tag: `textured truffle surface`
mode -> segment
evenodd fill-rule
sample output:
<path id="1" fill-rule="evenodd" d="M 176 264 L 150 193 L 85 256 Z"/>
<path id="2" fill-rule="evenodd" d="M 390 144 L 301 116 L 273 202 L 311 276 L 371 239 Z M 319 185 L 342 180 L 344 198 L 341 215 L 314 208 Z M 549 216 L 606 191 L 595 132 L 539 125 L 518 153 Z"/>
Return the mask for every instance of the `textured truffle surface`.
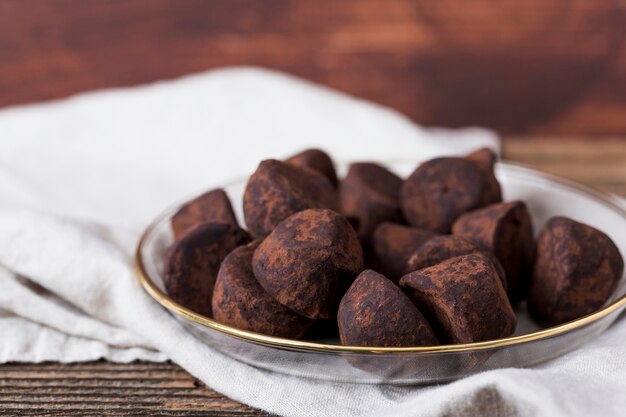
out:
<path id="1" fill-rule="evenodd" d="M 483 247 L 474 242 L 463 237 L 452 235 L 443 235 L 434 237 L 415 250 L 410 256 L 405 269 L 404 273 L 412 272 L 435 265 L 445 260 L 463 255 L 474 254 L 483 254 L 492 262 L 504 288 L 507 289 L 506 273 L 497 258 Z"/>
<path id="2" fill-rule="evenodd" d="M 309 169 L 321 174 L 327 178 L 332 185 L 336 187 L 338 184 L 338 179 L 333 162 L 329 155 L 318 149 L 309 149 L 292 156 L 284 162 L 296 167 Z"/>
<path id="3" fill-rule="evenodd" d="M 250 239 L 248 233 L 235 225 L 224 223 L 210 223 L 198 226 L 188 233 L 174 244 L 168 251 L 164 271 L 164 282 L 167 293 L 178 303 L 196 312 L 207 316 L 211 316 L 211 301 L 215 282 L 221 262 L 233 249 L 240 245 L 247 243 Z"/>
<path id="4" fill-rule="evenodd" d="M 497 156 L 491 149 L 487 148 L 481 148 L 465 156 L 466 159 L 472 161 L 484 171 L 493 171 L 493 169 L 497 160 Z"/>
<path id="5" fill-rule="evenodd" d="M 437 235 L 433 232 L 412 227 L 393 223 L 386 222 L 380 224 L 375 230 L 371 237 L 368 247 L 366 261 L 369 265 L 368 266 L 387 277 L 396 284 L 402 276 L 407 270 L 409 259 L 414 252 L 426 242 Z"/>
<path id="6" fill-rule="evenodd" d="M 359 241 L 353 228 L 345 217 L 331 210 L 323 209 L 310 209 L 296 213 L 279 224 L 263 241 L 254 253 L 252 265 L 255 276 L 262 287 L 280 303 L 300 314 L 313 319 L 326 319 L 335 318 L 340 299 L 363 267 L 363 252 Z"/>
<path id="7" fill-rule="evenodd" d="M 483 195 L 483 200 L 480 205 L 485 205 L 494 204 L 502 201 L 501 188 L 499 183 L 494 173 L 494 168 L 497 157 L 495 153 L 490 148 L 482 148 L 464 157 L 468 160 L 476 164 L 483 173 L 485 178 L 487 187 Z"/>
<path id="8" fill-rule="evenodd" d="M 624 272 L 624 261 L 617 247 L 607 235 L 592 227 L 564 217 L 555 217 L 549 220 L 539 235 L 528 303 L 530 314 L 543 324 L 550 325 L 561 324 L 593 312 L 601 308 L 615 290 Z"/>
<path id="9" fill-rule="evenodd" d="M 401 188 L 401 205 L 404 216 L 409 223 L 416 227 L 441 233 L 449 232 L 452 224 L 457 217 L 467 211 L 480 207 L 483 203 L 489 186 L 484 174 L 476 164 L 463 158 L 438 158 L 426 162 L 419 166 L 404 182 Z"/>
<path id="10" fill-rule="evenodd" d="M 446 260 L 434 266 L 407 274 L 400 281 L 400 285 L 407 290 L 408 294 L 433 327 L 439 339 L 448 343 L 467 343 L 485 341 L 509 336 L 514 332 L 516 325 L 516 318 L 500 280 L 491 261 L 482 254 L 470 254 Z"/>
<path id="11" fill-rule="evenodd" d="M 518 201 L 513 201 L 492 205 L 464 214 L 457 219 L 453 226 L 453 233 L 475 241 L 495 254 L 504 269 L 507 278 L 509 299 L 514 304 L 526 298 L 528 291 L 532 266 L 534 247 L 533 226 L 525 203 Z"/>
<path id="12" fill-rule="evenodd" d="M 251 264 L 254 251 L 260 242 L 256 241 L 245 246 L 238 247 L 223 260 L 218 274 L 213 294 L 212 303 L 213 316 L 218 322 L 239 328 L 269 335 L 290 338 L 298 338 L 303 336 L 313 323 L 313 321 L 297 314 L 279 303 L 264 290 L 254 277 Z"/>
<path id="13" fill-rule="evenodd" d="M 430 326 L 409 298 L 394 284 L 382 275 L 372 270 L 366 270 L 359 275 L 341 301 L 338 314 L 338 320 L 340 339 L 343 345 L 380 347 L 435 346 L 438 342 Z"/>
<path id="14" fill-rule="evenodd" d="M 261 162 L 254 174 L 249 179 L 243 196 L 243 207 L 246 224 L 251 234 L 256 238 L 265 237 L 273 230 L 276 225 L 294 213 L 311 208 L 327 208 L 339 211 L 339 204 L 337 191 L 325 177 L 309 170 L 297 168 L 283 162 L 275 160 L 266 160 Z"/>
<path id="15" fill-rule="evenodd" d="M 175 239 L 179 239 L 191 230 L 201 224 L 210 223 L 225 223 L 238 225 L 231 203 L 227 195 L 223 189 L 215 189 L 207 192 L 183 205 L 171 219 L 171 223 Z"/>
<path id="16" fill-rule="evenodd" d="M 350 165 L 347 175 L 340 183 L 340 201 L 342 213 L 347 216 L 356 227 L 359 238 L 367 240 L 378 224 L 384 221 L 402 222 L 402 214 L 400 209 L 399 196 L 402 179 L 380 165 L 373 163 L 355 163 Z"/>

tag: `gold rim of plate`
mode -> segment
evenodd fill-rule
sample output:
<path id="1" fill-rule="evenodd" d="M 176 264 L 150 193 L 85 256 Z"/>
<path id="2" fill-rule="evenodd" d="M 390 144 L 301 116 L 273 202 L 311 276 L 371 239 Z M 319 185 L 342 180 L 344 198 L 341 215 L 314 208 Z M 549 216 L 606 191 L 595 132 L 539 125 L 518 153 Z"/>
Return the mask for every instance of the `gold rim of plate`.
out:
<path id="1" fill-rule="evenodd" d="M 605 307 L 597 311 L 570 322 L 560 325 L 521 335 L 481 342 L 450 345 L 407 347 L 373 347 L 347 346 L 281 338 L 244 330 L 219 323 L 209 318 L 194 312 L 176 302 L 161 290 L 150 278 L 146 271 L 142 256 L 143 248 L 147 238 L 159 221 L 155 221 L 144 231 L 137 245 L 135 256 L 135 267 L 136 275 L 140 283 L 150 296 L 169 311 L 201 325 L 228 335 L 254 342 L 283 348 L 331 353 L 381 354 L 396 353 L 447 353 L 486 350 L 500 348 L 546 339 L 578 329 L 595 322 L 626 306 L 626 293 Z M 583 193 L 611 207 L 626 220 L 626 210 L 611 195 L 560 177 L 538 171 L 516 163 L 507 162 L 499 162 L 499 165 L 533 174 L 566 187 Z"/>

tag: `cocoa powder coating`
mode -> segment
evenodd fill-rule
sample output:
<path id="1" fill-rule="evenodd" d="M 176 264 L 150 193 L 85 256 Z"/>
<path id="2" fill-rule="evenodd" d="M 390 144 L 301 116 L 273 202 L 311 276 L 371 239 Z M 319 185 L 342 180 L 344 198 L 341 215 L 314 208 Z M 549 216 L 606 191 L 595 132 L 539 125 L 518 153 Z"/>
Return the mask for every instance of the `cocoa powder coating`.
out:
<path id="1" fill-rule="evenodd" d="M 405 219 L 412 225 L 418 228 L 434 231 L 440 233 L 448 233 L 454 220 L 464 212 L 480 207 L 486 199 L 485 195 L 489 192 L 489 184 L 480 168 L 474 162 L 461 158 L 437 158 L 421 164 L 404 182 L 401 188 L 401 206 Z"/>
<path id="2" fill-rule="evenodd" d="M 480 205 L 485 205 L 494 204 L 502 201 L 501 187 L 496 177 L 495 178 L 494 168 L 497 157 L 495 153 L 490 148 L 482 148 L 464 157 L 468 160 L 472 162 L 482 171 L 486 181 L 487 186 L 483 196 L 483 200 Z"/>
<path id="3" fill-rule="evenodd" d="M 257 281 L 253 274 L 251 263 L 253 254 L 260 242 L 256 241 L 247 245 L 236 248 L 223 261 L 218 273 L 212 300 L 212 309 L 214 319 L 221 323 L 242 329 L 285 338 L 301 338 L 312 325 L 314 321 L 297 314 L 279 303 L 264 290 Z"/>
<path id="4" fill-rule="evenodd" d="M 283 162 L 275 160 L 266 160 L 261 162 L 254 174 L 249 178 L 243 197 L 243 207 L 246 224 L 252 236 L 258 238 L 267 236 L 274 228 L 279 223 L 294 213 L 311 208 L 327 208 L 339 211 L 338 193 L 325 177 L 307 169 L 300 169 Z"/>
<path id="5" fill-rule="evenodd" d="M 395 223 L 384 222 L 377 227 L 372 235 L 368 246 L 366 262 L 371 268 L 387 277 L 396 284 L 407 270 L 409 259 L 413 253 L 430 239 L 438 235 L 433 232 Z"/>
<path id="6" fill-rule="evenodd" d="M 512 201 L 492 205 L 464 214 L 457 219 L 453 226 L 453 233 L 475 241 L 495 254 L 505 271 L 508 285 L 508 294 L 513 305 L 526 298 L 528 291 L 532 266 L 534 247 L 533 226 L 525 203 L 518 201 Z"/>
<path id="7" fill-rule="evenodd" d="M 223 189 L 215 189 L 207 192 L 183 205 L 171 219 L 171 224 L 175 239 L 178 240 L 188 232 L 199 225 L 207 223 L 225 223 L 238 225 L 231 203 L 227 195 Z"/>
<path id="8" fill-rule="evenodd" d="M 484 247 L 472 241 L 460 236 L 451 235 L 435 236 L 411 253 L 406 264 L 404 274 L 435 265 L 445 260 L 463 255 L 474 254 L 483 254 L 492 262 L 504 288 L 507 289 L 507 283 L 505 271 L 496 257 Z"/>
<path id="9" fill-rule="evenodd" d="M 304 168 L 312 170 L 326 177 L 333 186 L 337 188 L 338 180 L 333 162 L 329 155 L 318 149 L 309 149 L 292 156 L 285 161 L 285 162 L 293 166 L 300 168 Z"/>
<path id="10" fill-rule="evenodd" d="M 614 242 L 604 233 L 592 227 L 564 217 L 553 217 L 546 224 L 539 235 L 528 303 L 530 313 L 539 322 L 546 325 L 555 325 L 579 318 L 600 309 L 615 290 L 623 274 L 624 268 L 624 261 Z"/>
<path id="11" fill-rule="evenodd" d="M 180 240 L 176 241 L 168 251 L 164 269 L 164 284 L 167 292 L 172 299 L 184 306 L 202 315 L 211 316 L 211 301 L 215 282 L 221 262 L 231 250 L 250 241 L 249 234 L 237 226 L 225 223 L 209 223 L 197 226 Z"/>
<path id="12" fill-rule="evenodd" d="M 516 318 L 500 280 L 491 261 L 484 254 L 471 254 L 449 259 L 431 267 L 407 274 L 400 280 L 400 284 L 433 327 L 439 339 L 447 343 L 471 343 L 507 337 L 514 332 L 516 325 Z"/>
<path id="13" fill-rule="evenodd" d="M 364 240 L 369 237 L 379 223 L 386 221 L 398 222 L 402 221 L 402 214 L 400 208 L 399 195 L 402 179 L 380 165 L 373 163 L 355 163 L 350 165 L 347 175 L 340 183 L 340 201 L 342 213 L 347 216 L 356 227 L 358 237 Z"/>
<path id="14" fill-rule="evenodd" d="M 338 321 L 340 338 L 342 345 L 384 347 L 430 346 L 438 344 L 436 336 L 428 323 L 409 298 L 394 284 L 382 275 L 372 270 L 365 270 L 359 275 L 341 301 L 338 314 Z"/>
<path id="15" fill-rule="evenodd" d="M 306 317 L 313 319 L 326 319 L 335 318 L 340 299 L 363 267 L 363 255 L 361 246 L 354 230 L 345 217 L 331 210 L 323 209 L 309 209 L 294 214 L 279 224 L 263 241 L 255 251 L 252 263 L 254 274 L 261 286 L 281 304 Z"/>

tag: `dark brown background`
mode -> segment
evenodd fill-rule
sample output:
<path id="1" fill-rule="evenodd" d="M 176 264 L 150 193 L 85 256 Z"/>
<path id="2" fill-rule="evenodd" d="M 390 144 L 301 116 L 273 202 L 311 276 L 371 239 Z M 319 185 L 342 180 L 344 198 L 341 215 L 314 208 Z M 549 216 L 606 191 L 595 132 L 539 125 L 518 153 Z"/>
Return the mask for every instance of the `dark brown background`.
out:
<path id="1" fill-rule="evenodd" d="M 626 3 L 622 0 L 588 0 L 464 1 L 352 0 L 348 1 L 246 0 L 139 0 L 89 1 L 67 0 L 0 0 L 0 106 L 57 98 L 87 90 L 138 84 L 226 65 L 253 64 L 280 69 L 396 108 L 422 123 L 456 126 L 470 124 L 489 125 L 504 133 L 539 133 L 553 135 L 616 135 L 626 133 Z"/>

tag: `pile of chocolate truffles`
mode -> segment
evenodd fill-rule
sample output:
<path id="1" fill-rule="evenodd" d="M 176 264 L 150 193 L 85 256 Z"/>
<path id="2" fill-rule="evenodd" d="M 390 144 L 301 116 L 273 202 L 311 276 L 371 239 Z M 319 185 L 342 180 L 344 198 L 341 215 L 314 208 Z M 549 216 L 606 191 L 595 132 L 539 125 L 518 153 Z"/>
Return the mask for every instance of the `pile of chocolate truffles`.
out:
<path id="1" fill-rule="evenodd" d="M 285 338 L 337 337 L 345 346 L 400 347 L 479 342 L 510 336 L 516 329 L 515 307 L 524 300 L 532 317 L 543 325 L 557 325 L 596 311 L 610 298 L 623 274 L 624 263 L 617 247 L 605 233 L 566 217 L 550 218 L 535 242 L 532 222 L 524 201 L 502 201 L 501 187 L 494 174 L 495 155 L 485 148 L 464 157 L 435 158 L 420 165 L 404 180 L 383 166 L 370 162 L 353 163 L 344 178 L 339 181 L 331 158 L 321 150 L 311 149 L 284 160 L 264 160 L 249 178 L 242 201 L 247 232 L 238 223 L 227 194 L 221 189 L 212 190 L 185 204 L 171 219 L 175 242 L 166 254 L 164 280 L 167 292 L 177 302 L 198 313 L 237 328 Z"/>

